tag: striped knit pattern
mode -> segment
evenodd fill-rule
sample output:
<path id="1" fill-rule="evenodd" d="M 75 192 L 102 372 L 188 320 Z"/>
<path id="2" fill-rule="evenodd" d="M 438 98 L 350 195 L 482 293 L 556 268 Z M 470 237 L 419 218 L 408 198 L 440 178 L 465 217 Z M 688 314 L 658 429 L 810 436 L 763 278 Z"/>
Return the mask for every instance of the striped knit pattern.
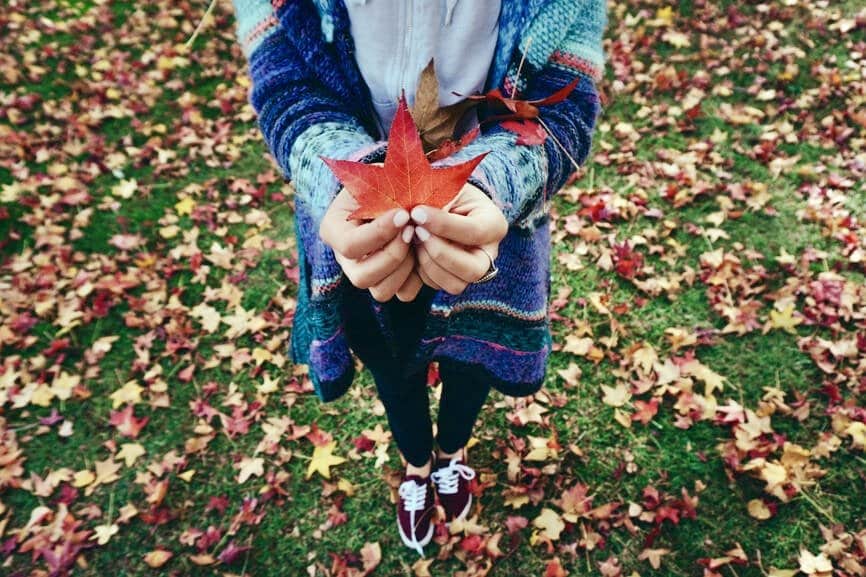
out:
<path id="1" fill-rule="evenodd" d="M 548 200 L 588 156 L 594 127 L 600 108 L 596 86 L 604 64 L 601 40 L 606 21 L 605 0 L 502 0 L 498 42 L 485 89 L 496 87 L 509 92 L 516 84 L 522 98 L 542 98 L 580 77 L 578 86 L 565 102 L 542 108 L 541 119 L 554 136 L 540 146 L 516 146 L 515 137 L 496 123 L 485 123 L 483 133 L 468 147 L 441 163 L 452 163 L 481 152 L 490 152 L 470 179 L 496 202 L 511 225 L 496 260 L 501 273 L 488 283 L 470 285 L 460 296 L 439 291 L 435 294 L 420 346 L 405 371 L 417 371 L 433 359 L 483 366 L 495 387 L 507 395 L 525 395 L 537 391 L 544 379 L 551 341 L 547 308 L 550 291 L 550 249 Z M 354 379 L 354 368 L 339 307 L 347 290 L 353 290 L 331 251 L 318 237 L 319 223 L 340 186 L 319 157 L 347 158 L 371 162 L 382 160 L 385 143 L 375 141 L 376 121 L 366 86 L 355 64 L 348 15 L 342 0 L 233 0 L 237 19 L 237 37 L 249 62 L 252 85 L 250 96 L 266 144 L 285 177 L 295 185 L 295 223 L 301 267 L 291 346 L 293 361 L 310 364 L 310 375 L 319 397 L 327 402 L 342 395 Z M 387 336 L 391 322 L 382 306 L 365 293 L 381 329 Z"/>
<path id="2" fill-rule="evenodd" d="M 248 58 L 259 46 L 266 37 L 275 32 L 278 22 L 270 2 L 258 0 L 234 0 L 234 5 L 236 16 L 236 34 L 244 55 Z"/>

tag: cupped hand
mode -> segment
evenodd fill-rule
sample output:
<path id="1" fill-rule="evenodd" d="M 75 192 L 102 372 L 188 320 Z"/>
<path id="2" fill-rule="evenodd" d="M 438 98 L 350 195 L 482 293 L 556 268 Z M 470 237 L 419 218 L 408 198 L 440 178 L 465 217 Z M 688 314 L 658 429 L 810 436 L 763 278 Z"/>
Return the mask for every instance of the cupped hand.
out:
<path id="1" fill-rule="evenodd" d="M 508 223 L 502 212 L 485 193 L 473 185 L 467 183 L 453 201 L 441 209 L 425 206 L 417 206 L 410 212 L 415 226 L 417 267 L 416 271 L 421 281 L 435 289 L 441 289 L 453 295 L 462 293 L 468 285 L 477 281 L 489 270 L 490 258 L 496 259 L 500 243 L 508 231 Z"/>
<path id="2" fill-rule="evenodd" d="M 393 209 L 370 221 L 347 220 L 348 215 L 358 208 L 358 202 L 343 188 L 331 203 L 320 225 L 319 236 L 334 252 L 336 260 L 352 284 L 360 289 L 369 289 L 373 297 L 380 302 L 388 301 L 396 294 L 400 299 L 411 294 L 411 301 L 415 295 L 403 288 L 416 265 L 416 257 L 409 248 L 414 232 L 414 226 L 408 225 L 410 218 L 409 213 L 401 209 Z"/>

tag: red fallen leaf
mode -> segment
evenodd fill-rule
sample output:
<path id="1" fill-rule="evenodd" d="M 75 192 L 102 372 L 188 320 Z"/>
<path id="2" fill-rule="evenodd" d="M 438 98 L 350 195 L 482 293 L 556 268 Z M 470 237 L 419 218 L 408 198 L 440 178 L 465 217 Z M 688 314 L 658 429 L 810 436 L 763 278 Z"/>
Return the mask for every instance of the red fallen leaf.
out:
<path id="1" fill-rule="evenodd" d="M 218 556 L 219 561 L 224 564 L 231 564 L 235 562 L 241 554 L 251 549 L 251 546 L 238 546 L 233 539 L 228 544 Z"/>
<path id="2" fill-rule="evenodd" d="M 371 439 L 362 434 L 354 439 L 353 438 L 353 443 L 357 451 L 361 453 L 372 451 L 375 447 L 375 442 Z"/>
<path id="3" fill-rule="evenodd" d="M 659 402 L 658 397 L 652 397 L 649 402 L 638 400 L 634 401 L 634 405 L 637 411 L 631 417 L 633 421 L 638 421 L 645 425 L 649 423 L 658 412 Z"/>
<path id="4" fill-rule="evenodd" d="M 613 259 L 615 266 L 615 271 L 621 276 L 627 279 L 632 279 L 643 266 L 643 255 L 639 252 L 634 250 L 628 241 L 613 246 Z"/>
<path id="5" fill-rule="evenodd" d="M 680 520 L 680 511 L 670 505 L 665 504 L 657 509 L 654 521 L 656 524 L 660 525 L 664 522 L 665 518 L 675 525 L 678 525 Z"/>
<path id="6" fill-rule="evenodd" d="M 222 495 L 222 496 L 211 496 L 205 508 L 205 513 L 214 510 L 221 514 L 223 514 L 229 505 L 229 501 L 226 496 Z"/>
<path id="7" fill-rule="evenodd" d="M 561 500 L 561 507 L 564 513 L 581 516 L 585 515 L 592 507 L 592 503 L 593 497 L 588 495 L 590 489 L 587 485 L 578 482 L 572 487 L 564 491 Z"/>
<path id="8" fill-rule="evenodd" d="M 508 516 L 505 523 L 509 536 L 527 527 L 528 525 L 528 518 L 521 516 Z"/>
<path id="9" fill-rule="evenodd" d="M 171 510 L 166 507 L 161 506 L 159 507 L 151 508 L 150 510 L 141 512 L 138 518 L 144 523 L 150 525 L 162 525 L 167 523 L 174 519 L 177 516 L 171 512 Z"/>
<path id="10" fill-rule="evenodd" d="M 51 342 L 49 346 L 42 351 L 41 354 L 47 357 L 52 357 L 69 348 L 70 342 L 69 338 L 63 338 L 61 339 L 56 339 Z"/>
<path id="11" fill-rule="evenodd" d="M 481 535 L 474 534 L 463 539 L 460 543 L 461 549 L 472 555 L 477 555 L 484 549 L 484 540 Z"/>
<path id="12" fill-rule="evenodd" d="M 318 428 L 317 424 L 313 424 L 310 432 L 306 434 L 306 438 L 316 447 L 323 447 L 330 443 L 333 439 L 333 436 L 329 433 Z"/>
<path id="13" fill-rule="evenodd" d="M 184 382 L 188 382 L 192 380 L 193 374 L 195 370 L 195 366 L 196 365 L 192 364 L 178 372 L 177 376 L 180 381 Z"/>
<path id="14" fill-rule="evenodd" d="M 149 421 L 149 417 L 136 418 L 134 414 L 132 405 L 126 405 L 121 411 L 110 411 L 110 417 L 109 421 L 111 425 L 115 426 L 120 434 L 127 437 L 136 438 L 145 424 Z"/>
<path id="15" fill-rule="evenodd" d="M 454 198 L 486 154 L 480 155 L 466 162 L 446 167 L 432 167 L 424 153 L 421 139 L 407 106 L 405 98 L 402 94 L 389 134 L 389 144 L 383 167 L 352 161 L 321 157 L 360 206 L 347 217 L 351 219 L 371 219 L 393 208 L 402 208 L 409 210 L 420 203 L 440 209 Z"/>
<path id="16" fill-rule="evenodd" d="M 440 147 L 430 153 L 427 157 L 431 163 L 451 156 L 466 146 L 474 140 L 480 135 L 480 126 L 477 126 L 466 133 L 456 140 L 450 139 L 443 142 Z"/>
<path id="17" fill-rule="evenodd" d="M 571 94 L 581 79 L 577 78 L 572 82 L 545 98 L 534 100 L 522 100 L 511 97 L 505 97 L 499 89 L 492 90 L 485 94 L 468 96 L 467 99 L 474 100 L 483 101 L 489 104 L 497 105 L 506 109 L 511 112 L 510 116 L 520 119 L 533 119 L 538 117 L 539 113 L 539 106 L 553 105 L 563 101 Z"/>
<path id="18" fill-rule="evenodd" d="M 344 524 L 348 521 L 348 514 L 341 509 L 341 503 L 333 503 L 327 512 L 327 519 L 324 525 L 319 528 L 324 530 Z"/>
<path id="19" fill-rule="evenodd" d="M 518 135 L 516 142 L 517 145 L 524 145 L 526 146 L 539 145 L 544 143 L 548 135 L 540 123 L 528 120 L 519 121 L 515 120 L 510 120 L 500 123 L 503 128 Z"/>
<path id="20" fill-rule="evenodd" d="M 543 577 L 567 577 L 568 573 L 563 567 L 558 557 L 551 560 L 547 563 L 545 572 Z"/>

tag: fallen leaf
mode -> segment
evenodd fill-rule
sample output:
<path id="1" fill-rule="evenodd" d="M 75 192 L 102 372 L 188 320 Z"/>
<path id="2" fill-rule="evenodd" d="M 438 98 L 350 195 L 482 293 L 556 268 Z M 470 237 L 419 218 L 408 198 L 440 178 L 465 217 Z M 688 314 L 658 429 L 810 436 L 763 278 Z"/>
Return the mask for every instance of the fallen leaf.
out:
<path id="1" fill-rule="evenodd" d="M 332 454 L 336 446 L 336 442 L 333 441 L 323 446 L 316 446 L 312 457 L 306 472 L 305 478 L 310 479 L 314 473 L 318 473 L 326 479 L 330 479 L 330 467 L 344 463 L 346 459 Z"/>
<path id="2" fill-rule="evenodd" d="M 401 207 L 409 210 L 420 204 L 441 208 L 454 198 L 486 154 L 479 155 L 463 163 L 442 167 L 432 167 L 424 153 L 421 141 L 406 104 L 405 97 L 401 96 L 389 134 L 389 143 L 383 167 L 360 162 L 322 158 L 360 206 L 346 218 L 353 219 L 371 219 L 391 209 Z"/>

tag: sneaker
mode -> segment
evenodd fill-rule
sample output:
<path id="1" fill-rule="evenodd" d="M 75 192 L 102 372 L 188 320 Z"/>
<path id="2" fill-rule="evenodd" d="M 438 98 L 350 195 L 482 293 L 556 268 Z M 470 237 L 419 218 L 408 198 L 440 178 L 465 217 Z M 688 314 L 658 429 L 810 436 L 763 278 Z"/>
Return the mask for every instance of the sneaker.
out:
<path id="1" fill-rule="evenodd" d="M 434 533 L 432 518 L 435 511 L 435 499 L 430 479 L 417 475 L 407 475 L 398 490 L 399 500 L 397 506 L 397 515 L 398 527 L 402 541 L 406 546 L 415 550 L 423 557 L 423 547 L 429 543 Z"/>
<path id="2" fill-rule="evenodd" d="M 467 517 L 472 505 L 472 495 L 470 491 L 470 481 L 475 478 L 475 471 L 464 463 L 463 459 L 459 456 L 454 456 L 446 464 L 438 460 L 431 477 L 440 501 L 446 515 L 446 523 L 455 520 L 463 520 Z"/>

